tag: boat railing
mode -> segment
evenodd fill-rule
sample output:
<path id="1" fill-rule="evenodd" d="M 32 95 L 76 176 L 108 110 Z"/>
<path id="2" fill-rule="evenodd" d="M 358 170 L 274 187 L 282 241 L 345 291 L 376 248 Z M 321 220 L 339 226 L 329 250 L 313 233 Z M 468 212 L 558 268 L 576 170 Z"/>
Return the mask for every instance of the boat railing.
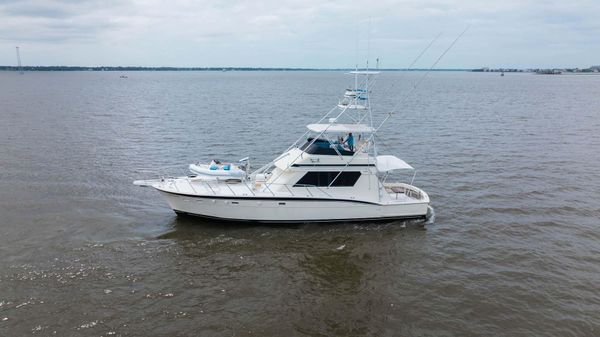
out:
<path id="1" fill-rule="evenodd" d="M 334 150 L 337 154 L 342 161 L 344 159 L 342 155 L 337 148 L 337 145 L 333 144 L 330 144 L 330 148 L 334 149 Z"/>
<path id="2" fill-rule="evenodd" d="M 175 178 L 176 177 L 172 177 L 168 176 L 170 177 L 161 177 L 161 181 L 168 184 L 173 187 L 174 187 L 177 192 L 179 192 L 179 189 L 177 185 L 174 180 Z"/>
<path id="3" fill-rule="evenodd" d="M 309 186 L 304 187 L 306 188 L 307 194 L 308 192 L 310 196 L 313 197 L 314 195 L 313 194 L 308 187 Z"/>
<path id="4" fill-rule="evenodd" d="M 265 183 L 264 185 L 267 190 L 274 196 L 275 196 L 275 193 L 269 188 L 269 184 Z"/>
<path id="5" fill-rule="evenodd" d="M 236 195 L 236 194 L 232 188 L 230 187 L 228 183 L 225 183 L 225 184 L 234 196 Z"/>
<path id="6" fill-rule="evenodd" d="M 291 186 L 294 187 L 304 187 L 309 195 L 314 198 L 314 194 L 311 192 L 310 188 L 314 188 L 323 194 L 324 194 L 329 197 L 334 197 L 326 191 L 321 188 L 320 186 L 307 184 L 295 184 Z"/>
<path id="7" fill-rule="evenodd" d="M 221 186 L 220 185 L 224 184 L 231 193 L 232 196 L 240 196 L 240 194 L 238 193 L 230 186 L 231 182 L 225 181 L 218 181 L 217 179 L 217 185 Z M 204 180 L 195 180 L 204 184 L 210 191 L 212 195 L 217 195 L 217 193 L 211 184 L 210 181 Z M 248 184 L 246 180 L 242 180 L 242 181 L 235 182 L 238 183 L 242 182 L 248 191 L 254 196 L 256 196 L 256 194 L 253 190 Z M 190 184 L 190 185 L 195 194 L 197 192 L 191 183 Z M 242 195 L 246 195 L 248 194 L 244 194 Z"/>
<path id="8" fill-rule="evenodd" d="M 195 194 L 197 194 L 197 192 L 195 188 L 193 186 L 191 182 L 189 177 L 187 177 L 186 180 L 188 183 L 190 187 Z"/>
<path id="9" fill-rule="evenodd" d="M 332 197 L 330 194 L 325 191 L 320 187 L 319 186 L 315 186 L 317 189 L 318 190 L 330 197 Z"/>
<path id="10" fill-rule="evenodd" d="M 220 189 L 223 184 L 232 196 L 245 196 L 249 195 L 243 192 L 247 190 L 254 196 L 261 192 L 267 192 L 273 196 L 285 194 L 293 197 L 302 196 L 302 190 L 305 190 L 307 196 L 313 197 L 321 195 L 333 198 L 333 196 L 321 186 L 307 184 L 298 185 L 300 184 L 271 183 L 273 184 L 260 183 L 254 186 L 255 187 L 249 185 L 247 180 L 237 181 L 232 184 L 237 185 L 243 185 L 245 189 L 232 188 L 231 182 L 216 180 L 201 180 L 203 179 L 192 180 L 186 177 L 186 181 L 192 191 L 196 194 L 200 194 L 197 189 L 198 185 L 194 188 L 194 183 L 204 185 L 206 191 L 213 195 L 218 195 L 217 189 Z M 179 190 L 177 184 L 170 182 L 176 190 Z"/>
<path id="11" fill-rule="evenodd" d="M 408 184 L 404 183 L 384 183 L 384 185 L 386 192 L 396 194 L 397 199 L 399 194 L 403 194 L 410 198 L 418 200 L 422 200 L 424 196 L 422 192 L 417 188 Z"/>
<path id="12" fill-rule="evenodd" d="M 212 187 L 211 186 L 209 182 L 204 180 L 201 180 L 201 182 L 205 183 L 208 188 L 209 188 L 213 195 L 216 195 L 216 193 Z"/>
<path id="13" fill-rule="evenodd" d="M 244 184 L 254 197 L 256 195 L 252 189 L 250 187 L 247 182 L 247 181 L 244 180 L 244 182 L 243 180 Z"/>
<path id="14" fill-rule="evenodd" d="M 290 195 L 294 196 L 294 194 L 292 190 L 291 190 L 287 184 L 282 185 L 287 189 L 290 194 Z"/>

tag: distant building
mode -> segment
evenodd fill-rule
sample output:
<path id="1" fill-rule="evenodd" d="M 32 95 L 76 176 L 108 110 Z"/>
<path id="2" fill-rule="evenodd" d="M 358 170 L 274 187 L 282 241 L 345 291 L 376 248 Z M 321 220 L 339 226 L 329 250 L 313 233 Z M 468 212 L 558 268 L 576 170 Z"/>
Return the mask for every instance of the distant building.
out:
<path id="1" fill-rule="evenodd" d="M 535 71 L 536 74 L 547 75 L 558 75 L 562 74 L 564 70 L 558 69 L 539 69 Z"/>

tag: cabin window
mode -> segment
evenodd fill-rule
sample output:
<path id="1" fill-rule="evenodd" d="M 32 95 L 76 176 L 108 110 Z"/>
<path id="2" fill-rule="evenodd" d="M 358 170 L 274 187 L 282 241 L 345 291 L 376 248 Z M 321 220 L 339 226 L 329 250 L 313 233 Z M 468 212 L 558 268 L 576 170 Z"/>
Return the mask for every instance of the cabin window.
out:
<path id="1" fill-rule="evenodd" d="M 350 156 L 355 155 L 353 151 L 346 150 L 341 144 L 337 143 L 333 145 L 326 139 L 320 139 L 308 138 L 307 142 L 304 145 L 300 146 L 300 149 L 309 154 L 322 155 L 335 155 Z M 337 151 L 333 148 L 331 146 L 337 146 Z"/>
<path id="2" fill-rule="evenodd" d="M 309 187 L 313 186 L 326 187 L 330 185 L 330 183 L 332 187 L 347 187 L 354 186 L 361 174 L 360 172 L 350 171 L 352 172 L 346 172 L 332 171 L 327 171 L 323 172 L 307 172 L 293 187 Z"/>

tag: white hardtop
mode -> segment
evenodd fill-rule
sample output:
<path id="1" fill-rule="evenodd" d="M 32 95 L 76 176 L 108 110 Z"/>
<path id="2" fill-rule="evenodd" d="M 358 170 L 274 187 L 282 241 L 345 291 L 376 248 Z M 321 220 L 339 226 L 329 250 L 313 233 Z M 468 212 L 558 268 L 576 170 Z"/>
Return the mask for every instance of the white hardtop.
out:
<path id="1" fill-rule="evenodd" d="M 375 129 L 365 124 L 310 124 L 306 126 L 309 130 L 318 133 L 352 133 L 350 132 L 357 133 L 374 133 Z"/>

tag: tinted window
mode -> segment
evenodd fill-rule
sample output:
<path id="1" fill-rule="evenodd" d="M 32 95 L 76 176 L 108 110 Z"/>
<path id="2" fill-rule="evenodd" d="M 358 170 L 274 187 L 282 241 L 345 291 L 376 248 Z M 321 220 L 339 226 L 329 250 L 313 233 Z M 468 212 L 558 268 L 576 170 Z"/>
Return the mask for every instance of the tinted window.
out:
<path id="1" fill-rule="evenodd" d="M 308 138 L 307 142 L 300 147 L 300 149 L 307 153 L 311 154 L 322 155 L 339 155 L 331 146 L 333 146 L 327 140 L 323 139 L 318 139 L 313 142 L 313 138 Z M 344 148 L 340 144 L 336 144 L 338 152 L 343 156 L 349 156 L 354 155 L 355 152 L 349 151 Z"/>
<path id="2" fill-rule="evenodd" d="M 340 175 L 340 171 L 335 172 L 308 172 L 293 186 L 296 187 L 313 186 L 326 187 L 330 185 L 331 183 L 331 187 L 354 186 L 361 174 L 360 172 L 342 172 Z"/>

